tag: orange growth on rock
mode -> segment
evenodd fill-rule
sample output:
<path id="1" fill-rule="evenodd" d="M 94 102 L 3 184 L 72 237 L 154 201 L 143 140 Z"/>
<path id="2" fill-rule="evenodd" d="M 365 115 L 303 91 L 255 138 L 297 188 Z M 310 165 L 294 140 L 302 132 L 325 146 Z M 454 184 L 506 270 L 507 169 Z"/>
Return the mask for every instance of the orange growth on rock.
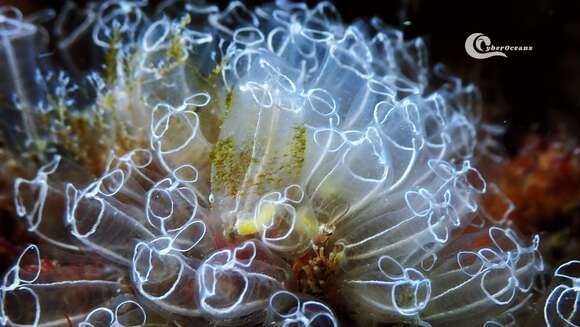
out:
<path id="1" fill-rule="evenodd" d="M 548 139 L 535 135 L 531 135 L 526 139 L 525 144 L 519 154 L 497 169 L 492 173 L 494 181 L 502 191 L 515 204 L 515 209 L 510 217 L 524 232 L 537 232 L 541 226 L 557 217 L 564 216 L 580 206 L 580 147 L 575 139 L 562 137 Z M 484 198 L 483 205 L 492 215 L 502 210 L 505 204 L 499 202 L 497 198 L 487 200 Z"/>

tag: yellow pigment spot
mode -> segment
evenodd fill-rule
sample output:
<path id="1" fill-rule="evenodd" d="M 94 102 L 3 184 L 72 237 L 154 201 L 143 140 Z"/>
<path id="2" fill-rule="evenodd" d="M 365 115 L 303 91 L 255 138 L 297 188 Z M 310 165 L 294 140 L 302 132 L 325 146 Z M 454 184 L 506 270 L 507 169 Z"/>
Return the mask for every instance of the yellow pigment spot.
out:
<path id="1" fill-rule="evenodd" d="M 262 204 L 260 207 L 260 212 L 253 218 L 241 219 L 236 222 L 236 230 L 238 235 L 246 236 L 256 234 L 262 232 L 264 227 L 270 225 L 276 214 L 276 207 L 272 204 Z M 320 231 L 319 225 L 315 216 L 310 208 L 306 207 L 300 207 L 297 211 L 295 226 L 296 232 L 307 237 L 313 236 L 319 233 Z"/>
<path id="2" fill-rule="evenodd" d="M 273 218 L 275 214 L 276 209 L 273 204 L 261 204 L 259 212 L 255 218 L 241 219 L 237 221 L 236 225 L 237 234 L 244 236 L 255 234 L 262 231 L 263 226 L 271 224 Z"/>
<path id="3" fill-rule="evenodd" d="M 182 18 L 182 19 L 178 28 L 176 32 L 173 34 L 171 44 L 168 50 L 168 56 L 175 59 L 177 62 L 181 62 L 184 58 L 183 53 L 183 33 L 186 27 L 191 21 L 191 16 L 187 15 Z"/>
<path id="4" fill-rule="evenodd" d="M 113 94 L 111 93 L 102 98 L 104 99 L 102 101 L 102 106 L 111 110 L 112 110 L 115 108 L 117 101 L 117 100 Z"/>
<path id="5" fill-rule="evenodd" d="M 253 220 L 251 219 L 245 219 L 241 220 L 238 220 L 237 227 L 236 225 L 237 234 L 243 236 L 253 235 L 254 234 L 258 232 L 258 230 Z"/>
<path id="6" fill-rule="evenodd" d="M 305 160 L 306 144 L 306 127 L 295 127 L 295 131 L 290 148 L 289 154 L 291 155 L 291 167 L 295 174 L 299 175 L 302 169 Z"/>
<path id="7" fill-rule="evenodd" d="M 109 47 L 105 55 L 105 73 L 106 81 L 108 85 L 112 85 L 116 81 L 117 75 L 117 67 L 119 48 L 118 50 L 117 45 L 121 40 L 120 29 L 118 26 L 114 28 L 112 37 L 109 43 Z"/>
<path id="8" fill-rule="evenodd" d="M 214 87 L 218 86 L 217 85 L 217 82 L 221 73 L 222 73 L 223 68 L 223 64 L 221 63 L 215 66 L 210 73 L 207 78 L 207 84 L 209 84 Z"/>
<path id="9" fill-rule="evenodd" d="M 296 229 L 300 234 L 307 235 L 316 235 L 319 230 L 319 225 L 317 220 L 310 207 L 303 206 L 298 209 L 297 214 Z"/>
<path id="10" fill-rule="evenodd" d="M 229 90 L 227 94 L 226 93 L 225 104 L 227 112 L 229 112 L 233 106 L 234 96 L 234 89 L 230 89 L 232 90 Z"/>

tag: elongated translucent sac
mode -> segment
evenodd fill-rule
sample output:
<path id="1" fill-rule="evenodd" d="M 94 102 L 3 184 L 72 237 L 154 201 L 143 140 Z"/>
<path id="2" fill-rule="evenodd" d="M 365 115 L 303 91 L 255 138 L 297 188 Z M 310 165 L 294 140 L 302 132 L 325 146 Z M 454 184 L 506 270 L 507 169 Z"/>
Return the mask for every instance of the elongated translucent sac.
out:
<path id="1" fill-rule="evenodd" d="M 388 321 L 399 320 L 401 316 L 410 322 L 420 322 L 419 315 L 427 306 L 431 298 L 432 287 L 431 281 L 427 278 L 417 269 L 404 267 L 394 259 L 388 256 L 381 256 L 377 263 L 377 267 L 369 266 L 351 271 L 352 279 L 347 278 L 344 282 L 344 289 L 353 305 L 361 310 L 370 311 L 380 316 L 373 318 L 382 321 Z M 362 321 L 369 318 L 361 317 Z"/>
<path id="2" fill-rule="evenodd" d="M 0 288 L 0 321 L 3 325 L 16 326 L 47 326 L 64 325 L 81 321 L 88 312 L 93 308 L 106 302 L 117 294 L 127 291 L 127 287 L 118 281 L 121 272 L 96 266 L 91 270 L 88 264 L 84 268 L 87 272 L 87 279 L 83 279 L 83 274 L 78 275 L 77 268 L 72 266 L 63 265 L 51 271 L 48 265 L 42 263 L 38 247 L 34 245 L 29 245 L 18 258 L 17 262 L 5 275 Z M 75 279 L 67 279 L 71 274 Z"/>
<path id="3" fill-rule="evenodd" d="M 206 225 L 198 216 L 205 217 L 203 209 L 198 205 L 195 184 L 197 180 L 197 170 L 191 166 L 181 166 L 172 171 L 170 177 L 161 178 L 163 169 L 153 157 L 152 153 L 146 150 L 135 150 L 120 158 L 113 158 L 104 175 L 81 190 L 69 184 L 67 188 L 67 209 L 66 222 L 70 226 L 72 235 L 87 247 L 116 262 L 129 267 L 137 242 L 149 242 L 160 237 L 168 239 L 171 247 L 179 252 L 186 252 L 194 249 L 199 253 L 206 253 L 210 244 L 209 237 L 206 237 Z"/>
<path id="4" fill-rule="evenodd" d="M 491 227 L 486 234 L 471 235 L 487 245 L 477 250 L 472 249 L 464 250 L 460 248 L 466 237 L 460 238 L 449 245 L 451 251 L 446 253 L 445 248 L 439 257 L 438 263 L 428 275 L 433 284 L 431 301 L 422 315 L 423 319 L 434 323 L 471 321 L 484 321 L 500 315 L 506 308 L 516 303 L 525 304 L 530 296 L 536 292 L 534 284 L 539 273 L 544 270 L 543 260 L 538 250 L 539 242 L 539 237 L 535 236 L 530 245 L 525 244 L 512 229 L 506 228 Z M 449 256 L 447 260 L 444 256 Z"/>
<path id="5" fill-rule="evenodd" d="M 298 324 L 302 326 L 313 327 L 335 327 L 339 326 L 338 321 L 329 307 L 319 301 L 310 300 L 287 291 L 279 291 L 272 294 L 269 301 L 267 317 L 265 321 L 265 325 L 270 326 L 290 326 L 293 324 Z"/>
<path id="6" fill-rule="evenodd" d="M 265 247 L 254 241 L 248 241 L 233 249 L 226 249 L 215 252 L 205 260 L 198 270 L 200 308 L 209 318 L 217 322 L 233 324 L 242 320 L 248 323 L 260 321 L 264 318 L 264 311 L 267 307 L 269 298 L 272 293 L 287 287 L 289 281 L 288 268 L 285 263 L 270 252 Z"/>
<path id="7" fill-rule="evenodd" d="M 205 88 L 196 71 L 192 74 L 191 68 L 183 64 L 187 61 L 195 62 L 198 51 L 207 56 L 205 47 L 212 45 L 212 35 L 182 28 L 184 23 L 163 18 L 150 25 L 147 29 L 140 44 L 141 53 L 136 60 L 137 67 L 134 78 L 144 80 L 139 89 L 153 108 L 146 108 L 150 124 L 148 129 L 150 145 L 162 165 L 168 172 L 184 164 L 196 166 L 200 175 L 200 190 L 206 199 L 209 193 L 209 166 L 208 159 L 215 132 L 210 124 L 202 125 L 209 114 L 204 112 L 211 101 L 218 101 Z M 167 57 L 167 52 L 178 45 L 180 52 L 173 57 Z M 195 54 L 187 49 L 196 48 Z M 176 34 L 182 36 L 178 39 L 174 38 Z"/>
<path id="8" fill-rule="evenodd" d="M 40 146 L 41 139 L 35 123 L 33 113 L 34 107 L 41 98 L 43 93 L 42 85 L 38 84 L 36 80 L 37 55 L 40 50 L 37 46 L 40 39 L 40 35 L 36 26 L 24 20 L 22 14 L 17 8 L 10 6 L 0 6 L 0 62 L 4 63 L 0 69 L 1 76 L 0 89 L 5 99 L 11 99 L 17 103 L 17 108 L 21 111 L 22 122 L 25 129 L 24 144 L 29 143 Z"/>
<path id="9" fill-rule="evenodd" d="M 86 180 L 88 177 L 75 178 L 75 174 L 71 174 L 69 170 L 77 168 L 76 165 L 69 165 L 68 162 L 64 162 L 59 155 L 55 155 L 51 161 L 39 168 L 35 178 L 30 180 L 21 178 L 16 178 L 14 182 L 14 205 L 17 215 L 24 219 L 28 230 L 36 234 L 43 240 L 55 245 L 72 250 L 79 250 L 80 248 L 74 241 L 71 236 L 64 227 L 62 217 L 66 210 L 66 197 L 64 184 L 61 179 L 66 175 L 71 180 Z M 80 175 L 87 172 L 79 169 Z"/>
<path id="10" fill-rule="evenodd" d="M 71 227 L 71 233 L 86 246 L 119 263 L 130 265 L 129 259 L 137 242 L 141 240 L 151 240 L 156 236 L 143 225 L 144 218 L 142 212 L 136 212 L 132 215 L 133 207 L 126 208 L 126 204 L 115 199 L 115 195 L 125 186 L 125 174 L 120 168 L 107 173 L 82 191 L 78 191 L 71 185 L 67 186 L 68 206 L 66 221 Z M 127 239 L 132 241 L 127 243 Z"/>
<path id="11" fill-rule="evenodd" d="M 546 301 L 544 309 L 544 318 L 547 326 L 580 326 L 580 272 L 580 260 L 572 260 L 559 266 L 554 273 L 554 279 L 564 282 L 556 285 L 550 293 Z"/>
<path id="12" fill-rule="evenodd" d="M 258 202 L 255 208 L 252 221 L 247 221 L 240 223 L 248 225 L 237 225 L 237 229 L 243 232 L 247 230 L 261 230 L 260 236 L 264 244 L 274 250 L 286 253 L 303 253 L 306 246 L 311 246 L 310 242 L 317 232 L 314 225 L 314 213 L 306 206 L 302 207 L 301 211 L 297 212 L 294 206 L 301 203 L 304 199 L 304 192 L 299 185 L 290 185 L 285 188 L 283 192 L 274 192 L 264 195 Z"/>
<path id="13" fill-rule="evenodd" d="M 169 240 L 161 238 L 148 243 L 141 243 L 137 244 L 132 262 L 132 279 L 140 295 L 165 311 L 187 317 L 197 317 L 201 315 L 198 305 L 198 299 L 196 275 L 196 268 L 199 263 L 178 253 L 172 253 Z"/>
<path id="14" fill-rule="evenodd" d="M 485 190 L 485 183 L 477 171 L 471 167 L 468 160 L 458 169 L 443 160 L 430 160 L 427 164 L 432 175 L 431 185 L 425 184 L 419 189 L 407 191 L 400 195 L 401 199 L 391 198 L 391 206 L 395 202 L 394 210 L 389 210 L 367 219 L 356 225 L 346 224 L 344 228 L 339 223 L 334 235 L 339 238 L 338 243 L 344 245 L 346 258 L 350 260 L 364 260 L 382 255 L 386 255 L 396 258 L 400 256 L 406 257 L 426 246 L 442 247 L 448 241 L 453 230 L 464 224 L 469 224 L 472 217 L 468 213 L 476 211 L 477 207 L 473 197 Z M 399 205 L 395 205 L 397 200 L 403 202 Z"/>
<path id="15" fill-rule="evenodd" d="M 132 207 L 132 205 L 143 206 L 143 184 L 138 183 L 144 176 L 136 172 L 140 168 L 145 168 L 151 160 L 146 160 L 143 167 L 130 160 L 120 167 L 112 167 L 99 178 L 83 189 L 79 190 L 71 184 L 67 185 L 67 209 L 66 222 L 71 228 L 71 233 L 81 242 L 87 246 L 117 261 L 128 265 L 135 245 L 138 240 L 149 240 L 156 236 L 144 226 L 146 221 L 143 212 Z M 131 243 L 127 244 L 120 235 L 135 235 L 129 239 L 136 239 Z"/>
<path id="16" fill-rule="evenodd" d="M 198 167 L 208 167 L 207 158 L 209 157 L 210 145 L 199 130 L 200 126 L 199 118 L 195 110 L 196 107 L 202 107 L 208 104 L 210 100 L 210 96 L 206 93 L 200 93 L 189 96 L 180 107 L 175 108 L 167 104 L 162 103 L 155 106 L 151 114 L 151 147 L 156 153 L 163 167 L 169 172 L 180 166 L 186 164 Z M 206 187 L 203 194 L 207 196 L 208 189 Z"/>

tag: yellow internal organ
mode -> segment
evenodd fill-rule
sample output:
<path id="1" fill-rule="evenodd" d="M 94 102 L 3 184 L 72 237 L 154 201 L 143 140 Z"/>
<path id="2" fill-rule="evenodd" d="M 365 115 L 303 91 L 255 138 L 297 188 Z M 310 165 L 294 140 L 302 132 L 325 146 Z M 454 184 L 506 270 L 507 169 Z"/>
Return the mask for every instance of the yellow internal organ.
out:
<path id="1" fill-rule="evenodd" d="M 274 205 L 265 203 L 261 205 L 258 214 L 253 219 L 249 218 L 238 220 L 236 228 L 238 232 L 238 234 L 243 236 L 250 235 L 257 233 L 261 231 L 264 225 L 269 225 L 272 221 L 276 209 Z"/>
<path id="2" fill-rule="evenodd" d="M 296 230 L 301 234 L 311 236 L 317 235 L 319 231 L 320 227 L 317 219 L 313 211 L 310 207 L 304 206 L 298 209 L 296 225 Z"/>
<path id="3" fill-rule="evenodd" d="M 270 225 L 276 214 L 276 206 L 273 204 L 262 204 L 257 215 L 252 220 L 251 218 L 238 220 L 236 227 L 238 234 L 244 236 L 250 235 L 262 232 L 266 226 Z M 311 209 L 305 206 L 298 208 L 295 225 L 295 230 L 299 233 L 305 236 L 312 236 L 317 234 L 319 229 L 319 225 Z"/>

